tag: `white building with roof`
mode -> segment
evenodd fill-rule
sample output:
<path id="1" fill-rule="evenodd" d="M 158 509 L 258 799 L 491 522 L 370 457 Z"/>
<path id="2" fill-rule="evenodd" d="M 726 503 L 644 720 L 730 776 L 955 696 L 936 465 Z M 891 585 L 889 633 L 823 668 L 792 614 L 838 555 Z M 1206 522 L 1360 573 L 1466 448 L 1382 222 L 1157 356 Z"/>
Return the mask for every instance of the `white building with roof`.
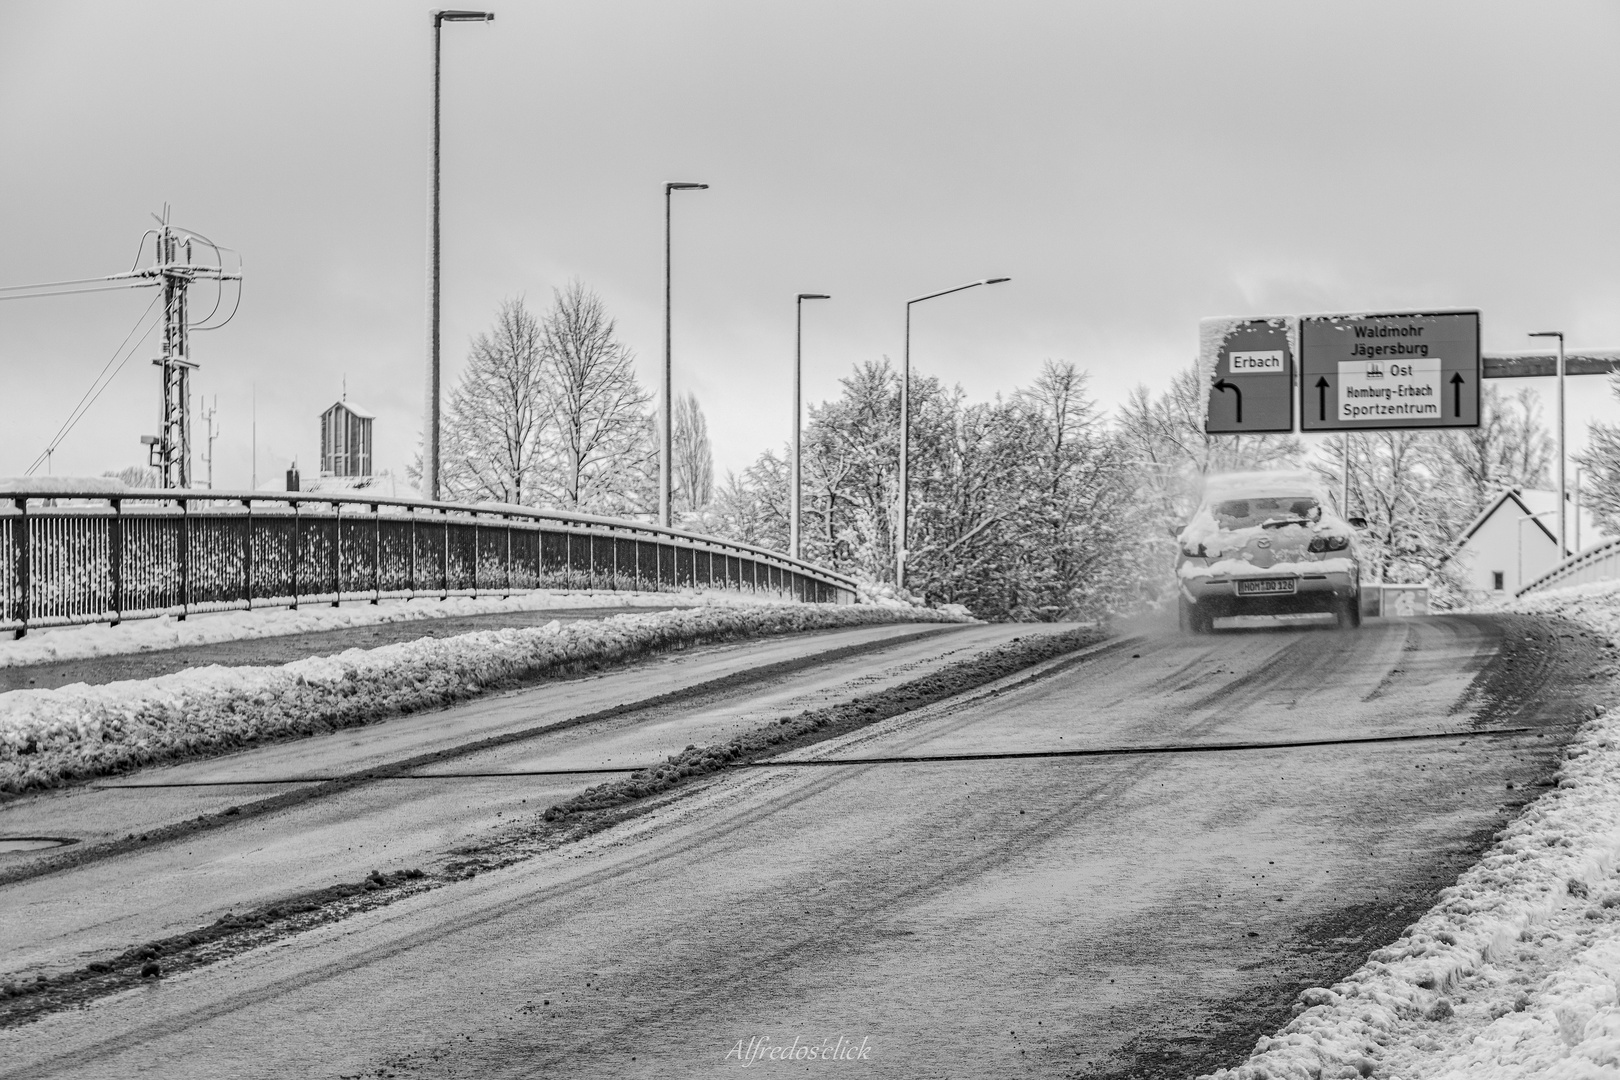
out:
<path id="1" fill-rule="evenodd" d="M 1561 561 L 1557 540 L 1557 492 L 1528 489 L 1508 489 L 1489 502 L 1458 540 L 1451 558 L 1465 568 L 1468 599 L 1473 602 L 1509 597 Z M 1610 539 L 1583 507 L 1579 512 L 1579 527 L 1574 503 L 1570 501 L 1566 519 L 1568 551 L 1585 550 Z"/>

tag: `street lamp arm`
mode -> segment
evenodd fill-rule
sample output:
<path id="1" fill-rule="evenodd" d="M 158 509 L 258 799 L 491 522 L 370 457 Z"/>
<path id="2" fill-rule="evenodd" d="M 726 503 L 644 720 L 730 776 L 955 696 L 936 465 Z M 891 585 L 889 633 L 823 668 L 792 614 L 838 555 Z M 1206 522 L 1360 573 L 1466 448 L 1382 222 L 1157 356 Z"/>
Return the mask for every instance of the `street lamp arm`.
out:
<path id="1" fill-rule="evenodd" d="M 939 297 L 983 285 L 995 284 L 1010 281 L 1007 277 L 981 279 L 937 292 L 917 297 L 907 301 L 907 306 L 919 302 Z"/>
<path id="2" fill-rule="evenodd" d="M 495 17 L 493 12 L 462 10 L 436 10 L 431 13 L 436 27 L 444 22 L 492 22 Z"/>

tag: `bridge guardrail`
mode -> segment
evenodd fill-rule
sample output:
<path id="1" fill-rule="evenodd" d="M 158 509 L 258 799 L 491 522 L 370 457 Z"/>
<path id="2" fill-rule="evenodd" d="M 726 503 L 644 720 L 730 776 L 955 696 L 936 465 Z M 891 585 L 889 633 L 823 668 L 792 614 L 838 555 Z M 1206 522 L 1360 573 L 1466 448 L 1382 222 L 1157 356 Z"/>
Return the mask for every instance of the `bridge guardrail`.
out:
<path id="1" fill-rule="evenodd" d="M 1559 586 L 1620 579 L 1620 538 L 1594 547 L 1570 557 L 1518 590 L 1514 595 L 1519 597 L 1538 590 Z"/>
<path id="2" fill-rule="evenodd" d="M 32 482 L 25 488 L 0 487 L 0 628 L 22 637 L 30 628 L 237 609 L 370 599 L 514 593 L 544 588 L 672 589 L 686 587 L 748 590 L 817 603 L 853 603 L 857 584 L 844 575 L 752 545 L 629 521 L 498 504 L 454 504 L 335 492 L 233 492 L 191 489 L 51 490 Z"/>

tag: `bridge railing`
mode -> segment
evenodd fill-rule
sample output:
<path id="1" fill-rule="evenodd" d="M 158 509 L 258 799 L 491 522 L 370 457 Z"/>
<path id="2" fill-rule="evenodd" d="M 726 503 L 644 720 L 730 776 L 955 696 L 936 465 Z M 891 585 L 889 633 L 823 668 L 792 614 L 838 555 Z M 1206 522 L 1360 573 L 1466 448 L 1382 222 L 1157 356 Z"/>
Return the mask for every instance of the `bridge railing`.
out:
<path id="1" fill-rule="evenodd" d="M 1551 588 L 1602 581 L 1620 580 L 1620 538 L 1594 547 L 1570 557 L 1518 590 L 1514 596 L 1523 596 L 1532 592 Z"/>
<path id="2" fill-rule="evenodd" d="M 22 491 L 0 486 L 0 628 L 22 637 L 30 628 L 237 609 L 390 598 L 502 595 L 549 588 L 592 588 L 621 590 L 730 589 L 819 603 L 854 603 L 856 583 L 843 575 L 751 545 L 633 522 L 494 504 L 434 503 L 337 492 L 278 493 L 135 489 L 104 493 L 30 487 Z"/>

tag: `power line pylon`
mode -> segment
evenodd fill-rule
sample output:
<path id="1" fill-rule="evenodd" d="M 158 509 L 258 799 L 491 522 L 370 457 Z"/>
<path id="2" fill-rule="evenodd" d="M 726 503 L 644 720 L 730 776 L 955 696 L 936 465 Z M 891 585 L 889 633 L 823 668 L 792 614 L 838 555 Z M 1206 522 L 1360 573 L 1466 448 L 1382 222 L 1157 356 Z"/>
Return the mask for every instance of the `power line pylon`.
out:
<path id="1" fill-rule="evenodd" d="M 143 276 L 156 278 L 163 289 L 163 324 L 162 355 L 152 362 L 161 369 L 161 392 L 160 433 L 150 445 L 150 463 L 158 470 L 160 485 L 165 488 L 188 488 L 192 486 L 191 373 L 198 366 L 190 359 L 189 338 L 193 327 L 188 316 L 188 288 L 195 280 L 241 280 L 240 270 L 225 271 L 218 247 L 198 234 L 169 225 L 167 205 L 156 238 L 156 261 L 139 273 Z M 194 238 L 215 251 L 217 261 L 214 267 L 192 261 Z"/>

